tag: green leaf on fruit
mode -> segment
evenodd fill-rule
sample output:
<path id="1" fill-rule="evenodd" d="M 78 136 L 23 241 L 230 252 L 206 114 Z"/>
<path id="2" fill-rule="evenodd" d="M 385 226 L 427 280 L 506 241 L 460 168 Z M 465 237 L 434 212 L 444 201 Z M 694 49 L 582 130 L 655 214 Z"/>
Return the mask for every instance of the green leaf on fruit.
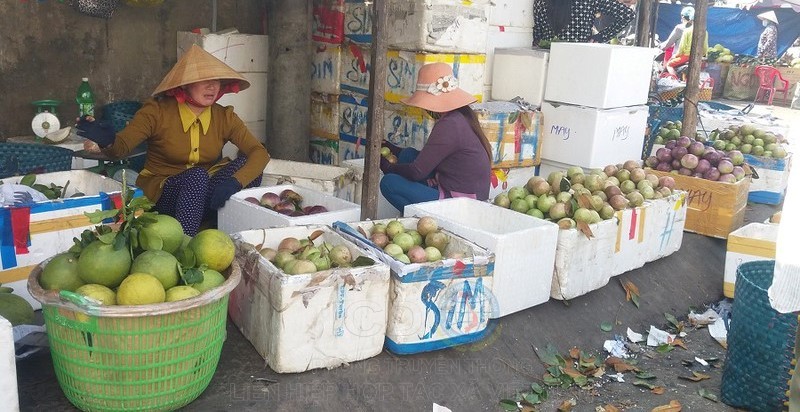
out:
<path id="1" fill-rule="evenodd" d="M 185 284 L 190 285 L 197 284 L 203 282 L 204 278 L 202 270 L 197 268 L 189 268 L 181 270 L 181 277 Z"/>
<path id="2" fill-rule="evenodd" d="M 124 232 L 119 232 L 121 233 L 116 233 L 114 239 L 114 244 L 113 248 L 116 250 L 120 250 L 126 247 L 127 244 L 128 236 L 126 236 Z"/>
<path id="3" fill-rule="evenodd" d="M 142 248 L 146 250 L 163 250 L 163 240 L 157 233 L 143 231 L 138 233 L 139 242 Z"/>
<path id="4" fill-rule="evenodd" d="M 178 250 L 175 254 L 176 258 L 181 265 L 185 267 L 194 267 L 196 264 L 196 258 L 193 251 L 188 248 L 183 248 Z"/>
<path id="5" fill-rule="evenodd" d="M 571 188 L 571 184 L 569 180 L 565 177 L 562 177 L 562 178 L 559 185 L 560 191 L 564 192 L 568 192 Z"/>
<path id="6" fill-rule="evenodd" d="M 106 244 L 114 244 L 116 236 L 116 233 L 112 232 L 107 233 L 101 234 L 97 236 L 97 239 Z"/>

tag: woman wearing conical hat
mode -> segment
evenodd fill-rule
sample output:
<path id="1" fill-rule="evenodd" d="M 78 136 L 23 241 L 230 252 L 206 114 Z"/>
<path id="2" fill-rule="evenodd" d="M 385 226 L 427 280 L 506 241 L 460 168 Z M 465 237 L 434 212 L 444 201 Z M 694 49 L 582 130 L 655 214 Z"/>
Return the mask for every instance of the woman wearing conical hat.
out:
<path id="1" fill-rule="evenodd" d="M 192 236 L 197 233 L 204 217 L 213 215 L 213 211 L 220 208 L 231 195 L 245 187 L 259 186 L 264 168 L 269 160 L 268 152 L 234 112 L 234 107 L 224 107 L 216 103 L 222 95 L 246 89 L 250 84 L 240 74 L 195 44 L 178 61 L 125 128 L 116 134 L 110 125 L 91 119 L 81 119 L 78 124 L 79 134 L 96 143 L 107 156 L 117 159 L 123 158 L 144 141 L 148 147 L 144 166 L 135 183 L 155 205 L 155 211 L 175 217 L 181 223 L 186 234 Z M 229 141 L 239 148 L 240 156 L 234 160 L 222 158 L 222 147 Z"/>
<path id="2" fill-rule="evenodd" d="M 757 48 L 757 58 L 762 59 L 777 59 L 777 52 L 778 22 L 777 17 L 775 12 L 770 10 L 766 12 L 762 13 L 757 16 L 762 22 L 764 29 L 760 36 Z"/>
<path id="3" fill-rule="evenodd" d="M 401 100 L 404 104 L 421 108 L 437 120 L 421 152 L 411 148 L 401 149 L 387 142 L 383 142 L 398 159 L 397 163 L 390 162 L 387 157 L 381 157 L 381 169 L 385 174 L 380 183 L 381 192 L 394 207 L 403 212 L 405 205 L 452 197 L 467 197 L 483 200 L 488 200 L 491 175 L 491 147 L 480 126 L 477 117 L 469 105 L 477 100 L 458 86 L 458 79 L 454 76 L 452 68 L 444 63 L 432 63 L 423 66 L 419 71 L 416 90 L 411 97 Z"/>

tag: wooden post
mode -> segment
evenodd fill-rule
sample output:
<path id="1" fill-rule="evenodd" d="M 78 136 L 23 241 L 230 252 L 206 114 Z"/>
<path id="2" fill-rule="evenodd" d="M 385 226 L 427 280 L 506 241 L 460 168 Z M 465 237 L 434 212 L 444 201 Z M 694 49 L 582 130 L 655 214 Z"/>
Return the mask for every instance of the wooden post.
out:
<path id="1" fill-rule="evenodd" d="M 387 34 L 385 30 L 388 11 L 388 4 L 386 0 L 375 0 L 372 4 L 372 29 L 371 66 L 369 83 L 367 137 L 364 171 L 362 183 L 361 215 L 362 219 L 375 219 L 377 214 L 377 204 L 379 192 L 380 166 L 380 149 L 384 134 L 384 98 L 387 74 Z"/>
<path id="2" fill-rule="evenodd" d="M 636 46 L 645 47 L 651 47 L 652 38 L 651 27 L 651 18 L 656 0 L 639 0 L 637 7 L 637 19 L 636 42 Z"/>
<path id="3" fill-rule="evenodd" d="M 685 90 L 684 109 L 684 115 L 682 124 L 681 135 L 695 138 L 696 132 L 698 111 L 697 106 L 700 88 L 700 75 L 704 52 L 704 47 L 706 39 L 706 20 L 708 5 L 708 0 L 696 0 L 695 5 L 695 19 L 693 24 L 692 43 L 690 54 L 688 73 L 686 81 L 687 85 Z"/>

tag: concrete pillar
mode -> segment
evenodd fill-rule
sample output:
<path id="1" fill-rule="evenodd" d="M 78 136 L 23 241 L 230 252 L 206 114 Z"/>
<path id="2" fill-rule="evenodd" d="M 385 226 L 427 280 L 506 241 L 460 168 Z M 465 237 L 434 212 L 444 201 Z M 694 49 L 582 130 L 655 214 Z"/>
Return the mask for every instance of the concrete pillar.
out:
<path id="1" fill-rule="evenodd" d="M 272 157 L 283 159 L 309 162 L 310 109 L 311 23 L 311 9 L 310 0 L 267 0 L 269 47 L 269 61 L 267 131 L 266 146 Z"/>

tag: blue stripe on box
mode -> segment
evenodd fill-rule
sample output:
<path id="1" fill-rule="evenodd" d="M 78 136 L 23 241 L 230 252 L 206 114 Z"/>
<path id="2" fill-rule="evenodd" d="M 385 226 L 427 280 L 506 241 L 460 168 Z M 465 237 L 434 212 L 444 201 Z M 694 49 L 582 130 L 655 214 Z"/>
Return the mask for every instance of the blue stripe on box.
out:
<path id="1" fill-rule="evenodd" d="M 471 263 L 464 266 L 460 274 L 453 273 L 453 266 L 433 266 L 423 267 L 416 271 L 407 273 L 399 277 L 392 271 L 401 283 L 427 282 L 435 280 L 442 280 L 461 279 L 481 277 L 493 277 L 494 265 L 493 261 L 485 265 L 481 265 L 481 268 L 485 266 L 486 270 L 485 275 L 479 276 L 475 276 L 475 265 Z"/>
<path id="2" fill-rule="evenodd" d="M 778 192 L 760 191 L 753 191 L 748 194 L 748 201 L 754 203 L 776 205 L 782 201 L 784 196 L 784 192 L 776 193 Z"/>
<path id="3" fill-rule="evenodd" d="M 4 207 L 0 209 L 0 262 L 2 269 L 9 269 L 17 266 L 16 253 L 13 241 L 13 235 L 11 223 L 10 208 Z"/>
<path id="4" fill-rule="evenodd" d="M 372 35 L 370 34 L 346 34 L 345 37 L 353 41 L 354 42 L 366 45 L 368 45 L 372 43 Z"/>
<path id="5" fill-rule="evenodd" d="M 84 196 L 76 198 L 68 198 L 60 200 L 39 202 L 32 206 L 30 212 L 34 214 L 83 207 L 94 205 L 100 205 L 103 209 L 101 210 L 107 210 L 103 197 L 108 200 L 108 194 L 102 192 L 101 194 L 88 196 Z M 133 197 L 139 197 L 143 195 L 143 192 L 137 188 L 134 192 Z M 110 192 L 114 194 L 119 192 Z"/>
<path id="6" fill-rule="evenodd" d="M 751 166 L 767 169 L 779 171 L 784 171 L 786 168 L 786 162 L 789 157 L 782 159 L 768 158 L 760 156 L 755 156 L 748 154 L 744 154 L 745 162 Z"/>
<path id="7" fill-rule="evenodd" d="M 490 319 L 487 323 L 487 327 L 480 331 L 468 334 L 432 341 L 413 343 L 407 343 L 403 344 L 395 342 L 388 337 L 384 340 L 386 349 L 395 354 L 402 355 L 421 353 L 444 349 L 465 344 L 477 342 L 489 335 L 494 330 L 497 319 Z"/>

